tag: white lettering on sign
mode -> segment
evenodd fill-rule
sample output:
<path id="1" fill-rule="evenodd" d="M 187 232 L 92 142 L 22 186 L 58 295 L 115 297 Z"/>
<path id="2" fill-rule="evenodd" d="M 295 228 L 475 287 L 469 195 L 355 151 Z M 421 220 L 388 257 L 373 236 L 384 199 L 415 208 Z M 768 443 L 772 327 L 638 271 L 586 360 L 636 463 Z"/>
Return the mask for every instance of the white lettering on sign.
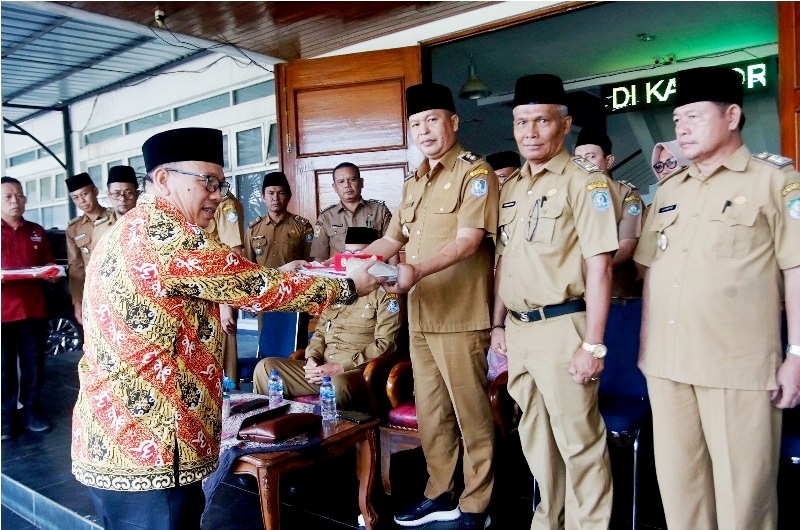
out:
<path id="1" fill-rule="evenodd" d="M 627 87 L 614 87 L 612 95 L 612 105 L 615 110 L 631 105 L 635 106 L 637 104 L 636 93 L 636 85 L 631 85 L 629 90 Z M 621 102 L 618 100 L 618 96 L 624 98 Z"/>
<path id="2" fill-rule="evenodd" d="M 762 63 L 749 65 L 748 64 L 746 73 L 744 69 L 737 67 L 732 69 L 742 76 L 742 82 L 745 83 L 748 89 L 752 89 L 757 83 L 763 87 L 767 87 L 766 74 L 766 65 Z"/>
<path id="3" fill-rule="evenodd" d="M 652 96 L 654 96 L 661 102 L 666 102 L 669 97 L 676 92 L 676 82 L 675 78 L 671 78 L 668 80 L 661 79 L 653 85 L 649 82 L 646 83 L 646 103 L 652 103 Z M 658 93 L 661 86 L 666 81 L 668 82 L 662 93 Z"/>

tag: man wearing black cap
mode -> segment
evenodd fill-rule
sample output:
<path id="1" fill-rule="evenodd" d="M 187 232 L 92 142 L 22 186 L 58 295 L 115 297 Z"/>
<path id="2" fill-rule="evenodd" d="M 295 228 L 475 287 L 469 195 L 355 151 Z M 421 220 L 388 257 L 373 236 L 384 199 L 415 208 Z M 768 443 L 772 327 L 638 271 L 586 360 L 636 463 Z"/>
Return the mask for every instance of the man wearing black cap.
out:
<path id="1" fill-rule="evenodd" d="M 494 171 L 498 179 L 499 184 L 501 187 L 507 178 L 520 168 L 522 164 L 518 153 L 511 151 L 503 151 L 486 156 L 486 160 L 490 165 Z"/>
<path id="2" fill-rule="evenodd" d="M 407 175 L 400 205 L 385 236 L 368 247 L 364 252 L 385 256 L 395 255 L 405 243 L 406 263 L 398 265 L 398 282 L 386 290 L 396 293 L 408 293 L 410 348 L 415 385 L 415 398 L 420 437 L 428 468 L 429 478 L 422 501 L 394 518 L 400 526 L 415 526 L 431 521 L 459 519 L 459 528 L 483 528 L 489 522 L 486 514 L 494 482 L 492 462 L 493 456 L 494 429 L 486 388 L 489 311 L 493 257 L 491 236 L 497 227 L 498 182 L 490 166 L 481 158 L 463 149 L 457 141 L 458 119 L 450 91 L 445 85 L 421 84 L 406 89 L 408 125 L 413 141 L 426 158 L 418 168 Z M 458 460 L 460 434 L 463 438 L 464 456 L 463 463 L 464 489 L 459 500 L 454 498 L 454 483 Z"/>
<path id="3" fill-rule="evenodd" d="M 74 309 L 75 317 L 78 323 L 82 325 L 82 312 L 81 308 L 85 277 L 85 269 L 89 262 L 93 250 L 100 238 L 116 221 L 115 209 L 103 207 L 97 200 L 98 190 L 88 173 L 81 173 L 66 179 L 67 188 L 70 196 L 76 207 L 84 213 L 72 219 L 69 223 L 65 232 L 67 244 L 67 250 L 69 270 L 69 283 Z"/>
<path id="4" fill-rule="evenodd" d="M 242 258 L 205 232 L 229 186 L 223 173 L 222 134 L 218 129 L 188 128 L 162 132 L 145 141 L 143 152 L 150 186 L 137 207 L 126 213 L 102 238 L 87 269 L 84 308 L 85 346 L 79 366 L 80 387 L 72 424 L 72 470 L 78 481 L 88 486 L 106 528 L 117 528 L 121 521 L 148 530 L 199 528 L 203 502 L 201 481 L 217 467 L 220 447 L 222 397 L 221 334 L 218 304 L 226 303 L 252 311 L 283 310 L 319 312 L 332 303 L 351 304 L 377 287 L 377 281 L 365 271 L 373 262 L 353 272 L 353 278 L 331 279 L 292 274 L 298 263 L 287 264 L 283 270 L 264 268 Z"/>
<path id="5" fill-rule="evenodd" d="M 138 182 L 133 167 L 121 165 L 110 168 L 107 181 L 108 197 L 111 199 L 116 216 L 120 217 L 135 206 L 139 195 L 138 188 Z"/>
<path id="6" fill-rule="evenodd" d="M 641 288 L 635 265 L 632 259 L 638 240 L 641 235 L 643 206 L 638 188 L 629 182 L 621 180 L 612 180 L 611 171 L 615 158 L 612 151 L 612 143 L 605 131 L 598 124 L 590 124 L 583 127 L 578 136 L 574 151 L 575 156 L 581 157 L 585 162 L 596 165 L 608 178 L 610 194 L 612 198 L 617 220 L 619 247 L 612 260 L 613 275 L 612 284 L 612 299 L 620 299 L 637 298 L 641 296 Z"/>
<path id="7" fill-rule="evenodd" d="M 313 336 L 305 350 L 305 361 L 268 357 L 259 362 L 255 369 L 253 379 L 255 393 L 267 394 L 269 375 L 272 370 L 278 370 L 284 382 L 285 396 L 289 398 L 301 395 L 318 394 L 323 376 L 330 376 L 336 389 L 337 408 L 345 410 L 349 409 L 371 412 L 363 374 L 364 368 L 369 361 L 396 350 L 398 336 L 404 320 L 400 297 L 395 294 L 389 294 L 381 288 L 361 297 L 351 306 L 331 305 L 321 314 Z M 380 233 L 375 229 L 363 227 L 349 227 L 346 235 L 344 253 L 358 253 L 379 237 Z"/>
<path id="8" fill-rule="evenodd" d="M 495 297 L 490 345 L 497 351 L 507 352 L 509 375 L 508 391 L 523 410 L 519 430 L 523 451 L 541 490 L 541 499 L 533 518 L 531 529 L 575 528 L 608 530 L 612 504 L 612 486 L 605 426 L 598 409 L 598 378 L 602 370 L 606 351 L 603 340 L 609 306 L 611 279 L 611 254 L 618 248 L 616 224 L 607 177 L 595 166 L 578 157 L 571 158 L 564 145 L 572 124 L 561 79 L 547 73 L 518 78 L 514 95 L 513 128 L 519 152 L 526 161 L 520 172 L 505 181 L 500 200 Z"/>
<path id="9" fill-rule="evenodd" d="M 773 529 L 777 527 L 777 483 L 782 410 L 800 404 L 800 176 L 789 159 L 767 153 L 752 155 L 742 141 L 743 103 L 742 77 L 729 67 L 707 67 L 678 73 L 673 121 L 679 146 L 691 164 L 661 180 L 634 259 L 645 267 L 644 310 L 639 367 L 646 375 L 653 415 L 655 464 L 668 527 L 672 528 L 712 529 L 721 528 Z M 783 360 L 781 353 L 781 295 L 785 296 L 789 346 Z"/>
<path id="10" fill-rule="evenodd" d="M 384 235 L 391 219 L 391 212 L 383 201 L 372 199 L 365 199 L 361 196 L 365 181 L 361 176 L 359 168 L 351 162 L 342 162 L 335 167 L 332 173 L 333 177 L 333 189 L 340 198 L 340 202 L 325 209 L 321 212 L 314 227 L 314 238 L 311 249 L 311 256 L 317 261 L 325 261 L 342 251 L 347 228 L 351 226 L 363 226 L 377 229 Z"/>

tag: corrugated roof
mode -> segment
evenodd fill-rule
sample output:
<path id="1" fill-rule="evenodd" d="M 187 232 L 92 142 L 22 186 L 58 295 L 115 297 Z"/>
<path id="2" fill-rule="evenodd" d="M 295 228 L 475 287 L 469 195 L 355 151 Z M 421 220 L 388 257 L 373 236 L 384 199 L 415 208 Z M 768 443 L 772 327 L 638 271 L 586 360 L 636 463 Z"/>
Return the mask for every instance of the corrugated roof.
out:
<path id="1" fill-rule="evenodd" d="M 196 46 L 178 46 L 166 42 L 154 34 L 148 35 L 44 11 L 34 2 L 3 2 L 0 16 L 2 35 L 2 90 L 3 116 L 15 122 L 23 121 L 39 111 L 35 108 L 21 108 L 14 105 L 49 108 L 61 106 L 91 94 L 108 90 L 149 72 L 160 69 L 206 52 Z"/>

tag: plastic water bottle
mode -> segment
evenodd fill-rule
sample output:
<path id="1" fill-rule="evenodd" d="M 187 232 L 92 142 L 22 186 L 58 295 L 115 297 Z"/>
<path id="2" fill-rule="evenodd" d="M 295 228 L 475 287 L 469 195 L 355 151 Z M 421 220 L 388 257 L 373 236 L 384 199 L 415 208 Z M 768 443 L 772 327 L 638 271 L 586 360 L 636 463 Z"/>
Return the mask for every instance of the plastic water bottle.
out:
<path id="1" fill-rule="evenodd" d="M 231 401 L 231 392 L 235 389 L 235 385 L 234 381 L 227 376 L 224 376 L 223 381 L 222 409 L 222 417 L 223 421 L 227 419 L 230 415 Z"/>
<path id="2" fill-rule="evenodd" d="M 283 382 L 277 370 L 271 370 L 268 386 L 268 396 L 270 408 L 275 408 L 283 403 L 284 387 Z"/>
<path id="3" fill-rule="evenodd" d="M 320 401 L 321 413 L 323 421 L 333 421 L 337 419 L 336 398 L 336 392 L 330 376 L 325 376 L 320 387 Z"/>

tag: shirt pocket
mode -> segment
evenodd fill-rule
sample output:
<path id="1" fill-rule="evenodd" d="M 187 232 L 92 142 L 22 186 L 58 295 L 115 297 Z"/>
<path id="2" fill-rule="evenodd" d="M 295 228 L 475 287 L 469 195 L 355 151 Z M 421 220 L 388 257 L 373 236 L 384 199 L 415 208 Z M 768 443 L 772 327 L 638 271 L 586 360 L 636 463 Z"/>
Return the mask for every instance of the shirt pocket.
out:
<path id="1" fill-rule="evenodd" d="M 725 213 L 715 213 L 710 216 L 711 231 L 709 229 L 710 246 L 719 257 L 732 258 L 742 258 L 748 255 L 750 251 L 755 231 L 755 225 L 758 214 L 757 209 L 740 207 L 732 208 L 728 207 Z"/>
<path id="2" fill-rule="evenodd" d="M 429 237 L 439 239 L 451 239 L 455 237 L 458 227 L 458 218 L 457 209 L 459 198 L 458 193 L 449 193 L 443 195 L 432 197 L 429 203 L 430 215 L 427 222 L 428 222 L 427 232 Z"/>
<path id="3" fill-rule="evenodd" d="M 563 222 L 562 217 L 565 205 L 563 200 L 549 200 L 532 207 L 530 221 L 522 226 L 526 231 L 526 238 L 532 243 L 543 246 L 552 246 L 555 244 L 554 237 L 555 229 L 558 223 Z"/>

